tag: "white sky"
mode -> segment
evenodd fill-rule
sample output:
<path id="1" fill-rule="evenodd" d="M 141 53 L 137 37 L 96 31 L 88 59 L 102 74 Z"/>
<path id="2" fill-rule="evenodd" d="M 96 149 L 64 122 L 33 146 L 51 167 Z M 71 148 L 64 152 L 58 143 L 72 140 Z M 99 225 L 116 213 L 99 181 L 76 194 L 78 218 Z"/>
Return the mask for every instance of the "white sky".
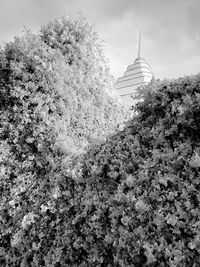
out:
<path id="1" fill-rule="evenodd" d="M 174 78 L 200 72 L 200 0 L 0 0 L 0 43 L 12 40 L 14 36 L 22 34 L 24 28 L 30 29 L 33 32 L 37 33 L 41 25 L 44 24 L 50 20 L 66 14 L 73 18 L 80 12 L 94 25 L 95 29 L 100 35 L 101 39 L 105 40 L 105 53 L 110 62 L 111 72 L 115 78 L 122 76 L 129 64 L 132 64 L 137 55 L 138 37 L 139 29 L 142 29 L 142 55 L 151 66 L 156 77 L 159 78 Z"/>

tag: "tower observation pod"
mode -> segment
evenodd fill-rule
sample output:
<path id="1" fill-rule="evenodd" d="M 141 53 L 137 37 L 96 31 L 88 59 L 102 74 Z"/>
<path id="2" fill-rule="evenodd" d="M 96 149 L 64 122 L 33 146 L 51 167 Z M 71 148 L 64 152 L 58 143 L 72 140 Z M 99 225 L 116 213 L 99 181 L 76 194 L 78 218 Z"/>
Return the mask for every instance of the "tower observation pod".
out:
<path id="1" fill-rule="evenodd" d="M 153 76 L 152 68 L 150 66 L 145 60 L 145 59 L 141 57 L 141 32 L 140 30 L 139 37 L 138 52 L 138 56 L 135 60 L 133 64 L 128 66 L 123 76 L 123 77 L 118 78 L 114 86 L 115 89 L 122 99 L 122 100 L 127 106 L 131 106 L 135 103 L 132 97 L 136 93 L 136 89 L 140 86 L 148 84 L 151 80 Z"/>

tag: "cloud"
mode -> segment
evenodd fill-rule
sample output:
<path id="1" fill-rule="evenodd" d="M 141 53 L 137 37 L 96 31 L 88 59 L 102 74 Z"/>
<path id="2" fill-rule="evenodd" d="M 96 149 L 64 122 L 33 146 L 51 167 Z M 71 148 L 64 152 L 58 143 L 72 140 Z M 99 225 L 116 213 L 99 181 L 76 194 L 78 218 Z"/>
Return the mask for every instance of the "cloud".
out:
<path id="1" fill-rule="evenodd" d="M 65 14 L 75 17 L 78 11 L 82 12 L 85 17 L 95 25 L 95 29 L 99 32 L 101 37 L 106 41 L 105 50 L 106 54 L 110 59 L 111 67 L 113 74 L 117 77 L 123 74 L 127 65 L 132 63 L 137 54 L 138 36 L 139 29 L 142 28 L 143 33 L 142 48 L 142 54 L 156 71 L 158 77 L 170 77 L 185 74 L 190 71 L 197 71 L 199 64 L 195 59 L 200 53 L 200 9 L 199 0 L 123 0 L 37 0 L 1 0 L 0 21 L 0 41 L 8 41 L 12 39 L 14 35 L 18 35 L 22 33 L 24 25 L 25 26 L 35 32 L 39 30 L 40 26 L 50 20 Z"/>

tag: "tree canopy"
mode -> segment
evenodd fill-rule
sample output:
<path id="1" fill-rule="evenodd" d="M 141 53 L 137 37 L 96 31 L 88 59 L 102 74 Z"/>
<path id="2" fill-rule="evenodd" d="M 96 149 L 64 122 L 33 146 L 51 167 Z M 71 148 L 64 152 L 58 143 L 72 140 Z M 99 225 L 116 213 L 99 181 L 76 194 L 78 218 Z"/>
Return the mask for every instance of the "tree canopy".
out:
<path id="1" fill-rule="evenodd" d="M 80 243 L 88 250 L 87 259 L 96 259 L 96 265 L 102 264 L 113 266 L 200 266 L 200 230 L 199 226 L 200 202 L 200 178 L 199 174 L 200 166 L 200 74 L 175 80 L 155 81 L 145 88 L 141 94 L 144 100 L 136 105 L 137 116 L 131 120 L 123 132 L 117 134 L 97 151 L 92 150 L 86 155 L 82 169 L 82 178 L 86 185 L 82 196 L 79 217 L 83 220 L 77 222 L 77 226 L 85 234 Z"/>
<path id="2" fill-rule="evenodd" d="M 76 158 L 69 167 L 67 155 L 85 147 L 93 136 L 106 133 L 107 130 L 114 129 L 119 121 L 127 118 L 127 114 L 109 88 L 110 78 L 106 63 L 103 58 L 96 39 L 87 23 L 64 19 L 50 23 L 41 29 L 40 35 L 27 34 L 7 45 L 0 53 L 0 181 L 0 199 L 0 266 L 127 266 L 146 267 L 161 266 L 165 267 L 200 266 L 200 175 L 200 75 L 186 77 L 174 80 L 154 81 L 140 92 L 143 99 L 135 107 L 137 115 L 126 123 L 124 130 L 115 133 L 104 142 L 90 148 L 80 159 Z"/>
<path id="3" fill-rule="evenodd" d="M 100 45 L 100 40 L 92 28 L 84 19 L 80 18 L 74 21 L 64 17 L 51 22 L 42 28 L 39 34 L 34 34 L 27 32 L 21 37 L 16 37 L 14 41 L 6 44 L 0 51 L 0 186 L 1 190 L 0 201 L 1 208 L 0 217 L 1 256 L 0 257 L 0 266 L 10 265 L 23 266 L 19 256 L 21 252 L 28 255 L 22 246 L 17 253 L 16 248 L 24 236 L 28 225 L 39 219 L 37 213 L 45 202 L 50 196 L 54 196 L 56 185 L 62 173 L 63 160 L 66 164 L 65 169 L 69 164 L 69 155 L 79 155 L 96 138 L 105 137 L 108 132 L 112 131 L 130 115 L 112 91 L 112 80 L 107 63 Z"/>

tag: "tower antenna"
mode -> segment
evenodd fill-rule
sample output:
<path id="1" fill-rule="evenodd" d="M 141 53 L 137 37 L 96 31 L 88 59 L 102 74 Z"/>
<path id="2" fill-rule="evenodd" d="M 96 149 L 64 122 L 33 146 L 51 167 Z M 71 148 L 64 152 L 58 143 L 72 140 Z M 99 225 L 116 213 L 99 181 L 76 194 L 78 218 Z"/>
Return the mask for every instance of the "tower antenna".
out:
<path id="1" fill-rule="evenodd" d="M 139 32 L 139 39 L 138 52 L 138 58 L 142 57 L 141 56 L 141 29 Z"/>

